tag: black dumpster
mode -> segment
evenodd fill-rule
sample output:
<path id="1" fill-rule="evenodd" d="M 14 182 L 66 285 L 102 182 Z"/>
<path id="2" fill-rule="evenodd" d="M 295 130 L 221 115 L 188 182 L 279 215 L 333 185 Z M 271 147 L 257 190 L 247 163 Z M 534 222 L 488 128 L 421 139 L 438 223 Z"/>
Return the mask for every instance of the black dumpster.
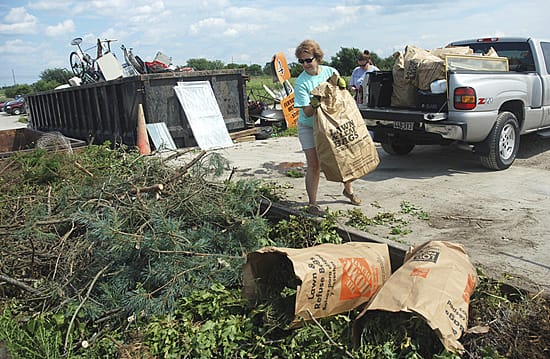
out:
<path id="1" fill-rule="evenodd" d="M 148 74 L 63 89 L 47 91 L 27 96 L 27 103 L 29 115 L 29 127 L 44 132 L 58 131 L 69 137 L 95 143 L 102 143 L 108 140 L 112 143 L 121 143 L 131 146 L 137 145 L 137 127 L 138 105 L 143 104 L 146 123 L 165 122 L 177 147 L 185 147 L 196 146 L 190 126 L 173 88 L 178 82 L 197 81 L 208 81 L 211 85 L 228 131 L 236 131 L 255 126 L 253 121 L 249 119 L 246 95 L 246 74 L 240 69 L 223 70 L 180 72 Z"/>

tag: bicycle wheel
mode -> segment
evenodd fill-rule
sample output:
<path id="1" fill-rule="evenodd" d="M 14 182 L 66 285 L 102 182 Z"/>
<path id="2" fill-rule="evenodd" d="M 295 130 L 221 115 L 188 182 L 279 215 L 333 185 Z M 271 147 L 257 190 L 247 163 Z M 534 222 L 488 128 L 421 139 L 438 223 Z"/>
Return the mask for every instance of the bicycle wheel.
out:
<path id="1" fill-rule="evenodd" d="M 85 66 L 81 59 L 81 57 L 75 52 L 71 52 L 70 57 L 70 62 L 71 68 L 73 72 L 76 76 L 80 77 L 84 74 L 85 68 Z"/>

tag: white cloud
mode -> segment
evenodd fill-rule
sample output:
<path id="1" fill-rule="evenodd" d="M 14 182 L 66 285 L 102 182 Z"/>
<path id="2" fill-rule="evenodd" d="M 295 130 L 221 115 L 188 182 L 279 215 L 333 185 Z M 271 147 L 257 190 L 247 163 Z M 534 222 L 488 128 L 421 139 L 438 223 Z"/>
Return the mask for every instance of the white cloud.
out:
<path id="1" fill-rule="evenodd" d="M 5 54 L 14 54 L 18 55 L 23 54 L 29 54 L 35 50 L 35 47 L 31 44 L 20 39 L 16 39 L 7 41 L 2 45 L 0 45 L 0 53 Z"/>
<path id="2" fill-rule="evenodd" d="M 192 34 L 198 34 L 204 31 L 222 30 L 226 23 L 223 18 L 206 18 L 208 19 L 203 19 L 194 24 L 190 25 L 189 29 Z"/>
<path id="3" fill-rule="evenodd" d="M 71 7 L 72 0 L 61 0 L 49 1 L 45 0 L 47 1 L 41 1 L 29 2 L 28 6 L 30 9 L 37 10 L 65 10 Z"/>
<path id="4" fill-rule="evenodd" d="M 46 35 L 52 37 L 58 36 L 62 35 L 66 33 L 70 33 L 74 32 L 75 26 L 74 28 L 74 23 L 73 21 L 69 19 L 57 24 L 53 26 L 47 26 L 46 29 Z"/>
<path id="5" fill-rule="evenodd" d="M 10 10 L 7 15 L 4 16 L 2 25 L 0 23 L 0 34 L 32 34 L 36 32 L 36 27 L 38 23 L 38 19 L 34 16 L 28 13 L 24 7 L 17 7 Z"/>
<path id="6" fill-rule="evenodd" d="M 69 44 L 73 37 L 83 37 L 83 48 L 93 47 L 98 39 L 117 39 L 112 48 L 121 59 L 120 45 L 124 44 L 146 61 L 151 61 L 158 50 L 173 57 L 175 64 L 184 64 L 188 59 L 202 57 L 227 63 L 231 61 L 264 65 L 275 52 L 284 51 L 288 61 L 295 61 L 294 49 L 304 38 L 313 38 L 320 43 L 328 60 L 342 48 L 369 49 L 381 57 L 386 57 L 410 44 L 430 49 L 459 39 L 498 35 L 546 37 L 545 15 L 550 9 L 549 0 L 531 0 L 519 6 L 509 0 L 487 0 L 483 3 L 460 0 L 390 0 L 336 0 L 315 3 L 291 0 L 272 1 L 214 0 L 28 0 L 24 1 L 4 0 L 0 7 L 0 77 L 12 77 L 9 69 L 24 65 L 26 70 L 37 74 L 49 66 L 45 61 L 54 61 L 67 67 L 68 55 L 75 48 Z M 30 51 L 36 51 L 44 60 L 36 61 L 36 56 L 30 57 Z M 27 4 L 18 8 L 12 4 Z"/>

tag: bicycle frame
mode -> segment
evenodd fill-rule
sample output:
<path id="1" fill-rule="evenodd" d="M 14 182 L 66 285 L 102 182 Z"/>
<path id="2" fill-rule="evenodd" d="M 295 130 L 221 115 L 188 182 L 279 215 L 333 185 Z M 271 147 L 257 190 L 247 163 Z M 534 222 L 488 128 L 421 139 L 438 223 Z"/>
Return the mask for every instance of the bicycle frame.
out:
<path id="1" fill-rule="evenodd" d="M 78 37 L 71 40 L 71 45 L 76 46 L 77 50 L 70 53 L 69 61 L 70 61 L 71 68 L 74 74 L 82 79 L 84 83 L 93 83 L 101 80 L 103 76 L 100 71 L 96 69 L 95 60 L 81 48 L 82 38 Z M 110 44 L 108 44 L 109 50 L 110 52 Z M 114 41 L 113 39 L 108 41 Z"/>
<path id="2" fill-rule="evenodd" d="M 85 72 L 88 67 L 92 67 L 93 63 L 90 55 L 84 53 L 80 45 L 82 41 L 82 38 L 75 38 L 71 41 L 71 45 L 77 46 L 77 51 L 71 52 L 70 57 L 70 62 L 72 70 L 75 75 L 80 76 Z"/>

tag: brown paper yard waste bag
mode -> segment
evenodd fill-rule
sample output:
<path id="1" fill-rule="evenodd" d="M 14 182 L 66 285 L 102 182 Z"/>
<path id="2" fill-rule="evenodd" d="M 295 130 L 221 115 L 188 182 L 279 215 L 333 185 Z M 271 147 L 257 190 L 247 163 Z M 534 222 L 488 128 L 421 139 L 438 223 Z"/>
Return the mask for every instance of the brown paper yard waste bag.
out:
<path id="1" fill-rule="evenodd" d="M 421 316 L 429 326 L 435 332 L 446 349 L 453 352 L 463 352 L 464 348 L 458 340 L 467 328 L 469 303 L 470 297 L 479 281 L 476 271 L 461 245 L 442 241 L 432 241 L 413 248 L 406 254 L 404 264 L 397 270 L 393 274 L 367 306 L 358 316 L 353 327 L 353 338 L 357 345 L 360 341 L 363 328 L 369 319 L 369 315 L 381 311 L 398 313 L 399 312 L 415 313 Z"/>
<path id="2" fill-rule="evenodd" d="M 338 76 L 335 74 L 312 91 L 312 95 L 320 98 L 320 107 L 314 112 L 314 135 L 317 152 L 320 160 L 321 168 L 327 180 L 335 182 L 345 182 L 359 178 L 375 170 L 380 162 L 377 151 L 363 119 L 353 98 L 347 89 L 340 89 L 337 84 Z"/>
<path id="3" fill-rule="evenodd" d="M 404 59 L 404 74 L 406 79 L 415 87 L 422 90 L 429 90 L 431 82 L 441 79 L 445 79 L 446 77 L 445 61 L 439 57 L 432 54 L 428 51 L 411 45 L 407 45 L 405 50 Z"/>
<path id="4" fill-rule="evenodd" d="M 243 268 L 243 296 L 250 299 L 265 300 L 269 293 L 278 292 L 290 286 L 296 286 L 293 313 L 292 327 L 303 319 L 322 318 L 351 310 L 367 302 L 379 289 L 391 274 L 391 270 L 388 246 L 384 244 L 359 242 L 350 242 L 343 244 L 324 244 L 312 247 L 299 249 L 291 248 L 265 247 L 247 255 L 247 261 Z"/>
<path id="5" fill-rule="evenodd" d="M 391 107 L 416 107 L 416 88 L 405 78 L 404 61 L 404 55 L 397 51 L 393 56 L 395 60 L 394 66 L 392 70 L 393 82 L 391 100 Z"/>

